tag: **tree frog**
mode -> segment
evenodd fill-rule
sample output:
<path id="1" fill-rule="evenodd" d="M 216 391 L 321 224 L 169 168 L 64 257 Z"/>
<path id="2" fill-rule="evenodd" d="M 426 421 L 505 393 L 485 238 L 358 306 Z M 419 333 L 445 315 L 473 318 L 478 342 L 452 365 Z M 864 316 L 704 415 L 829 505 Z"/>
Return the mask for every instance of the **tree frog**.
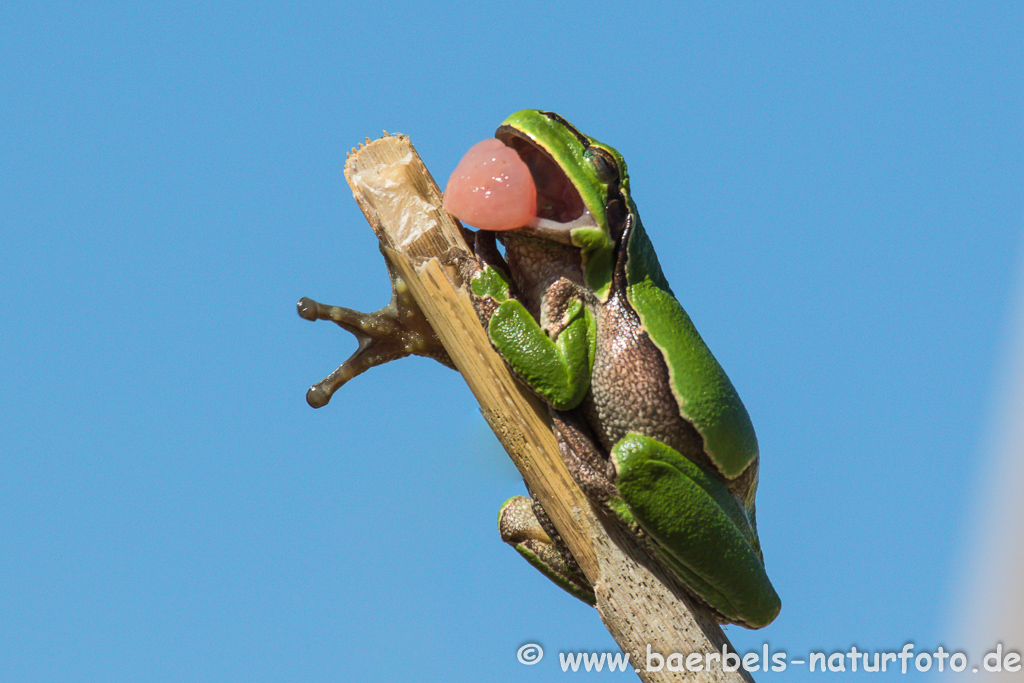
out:
<path id="1" fill-rule="evenodd" d="M 506 149 L 485 155 L 486 163 L 514 151 L 509 168 L 491 176 L 498 186 L 485 188 L 472 176 L 452 174 L 445 199 L 453 214 L 482 229 L 475 234 L 475 257 L 459 263 L 492 344 L 518 376 L 550 405 L 555 433 L 567 467 L 586 495 L 633 530 L 690 592 L 726 622 L 759 629 L 774 620 L 782 605 L 765 571 L 755 521 L 755 493 L 758 481 L 758 444 L 748 414 L 731 383 L 670 289 L 630 194 L 626 163 L 616 150 L 585 135 L 556 113 L 525 109 L 505 119 L 494 136 Z M 538 505 L 520 497 L 505 502 L 498 519 L 502 537 L 564 589 L 592 604 L 594 594 Z M 363 336 L 352 363 L 356 373 L 396 356 L 392 346 L 379 359 L 372 351 L 377 342 L 376 318 L 302 299 L 299 310 L 307 319 L 330 319 Z M 410 315 L 401 282 L 392 274 L 394 297 L 389 309 L 373 314 L 394 320 L 402 310 L 402 329 L 411 329 L 419 347 L 401 351 L 447 360 L 423 320 Z M 523 188 L 522 173 L 528 172 L 535 192 Z M 496 235 L 505 247 L 504 257 L 496 248 Z M 456 199 L 482 189 L 476 198 Z"/>

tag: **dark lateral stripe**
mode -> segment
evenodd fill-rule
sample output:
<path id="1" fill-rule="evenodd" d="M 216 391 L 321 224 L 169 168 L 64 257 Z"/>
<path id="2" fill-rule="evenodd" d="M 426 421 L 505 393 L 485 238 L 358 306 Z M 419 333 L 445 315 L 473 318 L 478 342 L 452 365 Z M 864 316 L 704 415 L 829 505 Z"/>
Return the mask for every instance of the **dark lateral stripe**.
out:
<path id="1" fill-rule="evenodd" d="M 539 113 L 554 121 L 558 122 L 572 132 L 584 148 L 587 148 L 591 144 L 589 139 L 571 124 L 558 114 L 554 112 L 546 111 L 540 111 Z"/>

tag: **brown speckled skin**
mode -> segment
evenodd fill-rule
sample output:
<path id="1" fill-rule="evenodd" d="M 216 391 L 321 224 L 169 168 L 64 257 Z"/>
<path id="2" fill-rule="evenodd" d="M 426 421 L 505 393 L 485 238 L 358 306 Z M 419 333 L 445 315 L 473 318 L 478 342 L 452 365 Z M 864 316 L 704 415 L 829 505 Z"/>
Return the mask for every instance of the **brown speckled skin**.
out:
<path id="1" fill-rule="evenodd" d="M 603 303 L 584 286 L 579 249 L 515 231 L 502 234 L 506 250 L 503 261 L 493 243 L 493 233 L 476 234 L 478 261 L 469 265 L 467 277 L 488 264 L 501 269 L 511 276 L 512 293 L 553 338 L 561 331 L 562 311 L 576 298 L 589 308 L 596 321 L 597 341 L 590 389 L 578 409 L 555 415 L 555 430 L 569 469 L 588 495 L 600 503 L 615 494 L 614 475 L 608 455 L 612 447 L 629 432 L 644 434 L 670 446 L 720 478 L 719 474 L 704 452 L 702 436 L 680 414 L 665 362 L 626 299 L 625 250 L 619 250 L 610 297 Z M 476 300 L 484 325 L 493 313 L 493 302 Z"/>
<path id="2" fill-rule="evenodd" d="M 603 447 L 608 450 L 630 431 L 654 438 L 674 448 L 699 464 L 714 470 L 703 450 L 703 440 L 691 424 L 682 418 L 678 404 L 671 388 L 671 381 L 661 353 L 643 329 L 637 316 L 626 300 L 625 289 L 620 287 L 620 278 L 616 277 L 609 300 L 597 310 L 597 340 L 590 392 L 584 402 L 584 410 Z"/>

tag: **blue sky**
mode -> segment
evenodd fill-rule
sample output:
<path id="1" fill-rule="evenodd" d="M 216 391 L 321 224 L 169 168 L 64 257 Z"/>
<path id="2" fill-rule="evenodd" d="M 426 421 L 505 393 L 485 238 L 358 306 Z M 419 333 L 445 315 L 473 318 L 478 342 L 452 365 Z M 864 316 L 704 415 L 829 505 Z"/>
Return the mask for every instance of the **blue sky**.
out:
<path id="1" fill-rule="evenodd" d="M 548 584 L 498 540 L 494 519 L 501 501 L 524 490 L 457 373 L 421 358 L 397 362 L 356 379 L 321 410 L 309 409 L 303 393 L 355 349 L 353 340 L 333 325 L 299 320 L 293 305 L 301 295 L 369 311 L 386 303 L 389 291 L 376 245 L 341 176 L 346 150 L 382 130 L 406 132 L 441 183 L 467 149 L 521 107 L 552 109 L 626 156 L 637 203 L 673 288 L 740 392 L 758 430 L 762 460 L 757 519 L 769 571 L 784 603 L 780 618 L 764 631 L 726 630 L 740 651 L 880 650 L 954 648 L 957 597 L 974 531 L 1022 263 L 1023 11 L 1017 3 L 705 3 L 364 4 L 340 3 L 51 4 L 13 2 L 0 7 L 0 319 L 4 320 L 0 359 L 0 679 L 7 681 L 290 680 L 562 680 L 554 652 L 614 649 L 595 612 Z M 541 643 L 550 656 L 532 668 L 517 664 L 515 651 L 526 642 Z"/>

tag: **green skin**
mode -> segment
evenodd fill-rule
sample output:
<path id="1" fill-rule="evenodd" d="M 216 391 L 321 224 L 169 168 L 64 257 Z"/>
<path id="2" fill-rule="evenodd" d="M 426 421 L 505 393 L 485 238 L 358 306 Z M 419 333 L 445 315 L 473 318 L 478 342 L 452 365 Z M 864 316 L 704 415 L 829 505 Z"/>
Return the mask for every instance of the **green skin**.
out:
<path id="1" fill-rule="evenodd" d="M 750 419 L 733 386 L 669 288 L 630 195 L 625 162 L 615 150 L 581 134 L 560 116 L 528 109 L 510 116 L 495 135 L 521 153 L 538 183 L 539 224 L 503 233 L 507 264 L 478 237 L 478 259 L 463 268 L 493 344 L 512 369 L 553 407 L 556 431 L 570 470 L 586 493 L 650 541 L 659 559 L 702 601 L 726 621 L 757 629 L 770 623 L 780 611 L 780 601 L 765 572 L 754 519 L 759 449 Z M 543 565 L 535 529 L 530 548 L 513 542 L 528 560 L 574 594 L 581 581 L 572 571 Z M 522 519 L 501 529 L 507 541 L 525 528 Z M 587 214 L 577 219 L 580 201 Z"/>
<path id="2" fill-rule="evenodd" d="M 458 263 L 492 343 L 516 374 L 551 405 L 553 428 L 568 469 L 588 497 L 618 517 L 689 590 L 724 621 L 758 629 L 770 623 L 780 611 L 780 601 L 765 572 L 756 529 L 754 500 L 758 477 L 758 449 L 753 427 L 736 391 L 669 288 L 630 195 L 625 162 L 615 150 L 584 135 L 556 114 L 526 109 L 510 116 L 499 128 L 495 136 L 517 151 L 530 169 L 538 190 L 538 220 L 532 225 L 500 233 L 506 256 L 498 254 L 494 233 L 476 232 L 475 256 Z M 301 298 L 298 313 L 307 320 L 330 320 L 357 336 L 360 348 L 336 371 L 309 389 L 306 400 L 314 407 L 324 406 L 339 387 L 368 368 L 414 353 L 453 365 L 385 254 L 392 285 L 392 301 L 372 315 Z M 501 536 L 542 572 L 575 596 L 593 605 L 594 592 L 540 506 L 521 496 L 504 503 L 498 518 Z"/>

